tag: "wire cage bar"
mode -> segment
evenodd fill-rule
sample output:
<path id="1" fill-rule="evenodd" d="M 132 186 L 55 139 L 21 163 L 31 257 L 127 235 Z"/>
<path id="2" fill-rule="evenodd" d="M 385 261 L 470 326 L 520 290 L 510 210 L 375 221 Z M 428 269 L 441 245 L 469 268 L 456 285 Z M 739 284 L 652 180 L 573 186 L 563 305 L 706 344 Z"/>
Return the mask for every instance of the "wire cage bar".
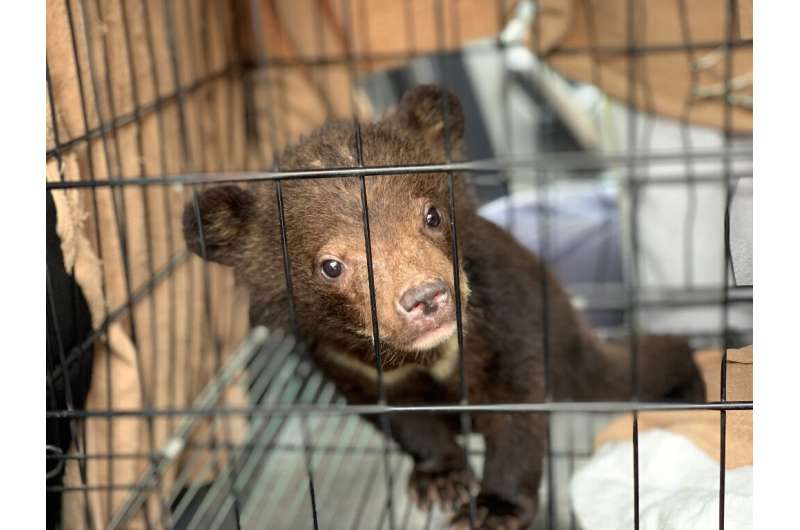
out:
<path id="1" fill-rule="evenodd" d="M 221 2 L 174 0 L 48 0 L 46 193 L 48 200 L 47 311 L 47 528 L 436 528 L 448 522 L 445 513 L 418 510 L 404 488 L 413 463 L 392 438 L 391 418 L 406 414 L 457 415 L 468 466 L 480 472 L 488 451 L 473 427 L 479 414 L 543 414 L 547 419 L 545 464 L 535 528 L 581 528 L 568 488 L 572 475 L 593 457 L 595 436 L 615 415 L 630 414 L 632 527 L 641 528 L 642 415 L 665 411 L 719 415 L 718 529 L 726 522 L 726 443 L 731 443 L 730 418 L 753 410 L 753 401 L 728 394 L 728 351 L 752 342 L 752 282 L 734 240 L 742 196 L 752 184 L 752 37 L 749 1 L 716 0 L 701 8 L 684 0 L 658 6 L 638 0 L 511 1 L 407 0 L 403 2 L 239 0 Z M 569 272 L 581 251 L 604 242 L 587 276 L 565 282 L 572 301 L 602 338 L 635 337 L 666 326 L 689 337 L 694 347 L 719 351 L 719 395 L 703 403 L 644 402 L 640 397 L 635 340 L 630 348 L 630 400 L 575 403 L 554 398 L 547 325 L 543 331 L 544 401 L 535 403 L 473 403 L 467 386 L 454 176 L 461 174 L 475 187 L 482 214 L 534 246 L 543 266 Z M 381 353 L 368 182 L 379 175 L 401 180 L 415 173 L 446 178 L 457 332 L 460 401 L 454 404 L 401 406 L 387 402 Z M 296 323 L 294 284 L 284 187 L 295 180 L 349 178 L 358 183 L 365 255 L 378 399 L 370 404 L 347 403 L 306 354 L 313 337 L 302 336 Z M 287 329 L 249 326 L 247 297 L 228 268 L 192 256 L 183 245 L 181 209 L 191 203 L 203 256 L 207 252 L 198 193 L 223 182 L 274 186 L 286 297 Z M 451 116 L 442 98 L 444 162 L 372 166 L 364 163 L 363 125 L 395 103 L 404 87 L 432 81 L 467 97 L 468 158 L 452 157 Z M 281 151 L 333 117 L 353 123 L 356 159 L 347 167 L 286 169 Z M 571 227 L 559 214 L 579 216 L 611 197 L 601 232 L 589 226 L 562 245 Z M 658 68 L 679 71 L 678 97 L 665 98 L 653 82 Z M 648 29 L 662 9 L 672 15 L 679 31 L 668 39 Z M 542 322 L 548 323 L 548 289 L 542 272 Z M 480 528 L 475 493 L 470 494 L 470 525 Z M 592 201 L 567 204 L 582 189 L 592 189 Z M 527 225 L 521 203 L 534 210 Z M 538 109 L 533 117 L 514 109 Z M 660 223 L 675 222 L 667 235 Z M 612 28 L 601 24 L 619 14 Z M 373 428 L 363 418 L 378 417 Z"/>

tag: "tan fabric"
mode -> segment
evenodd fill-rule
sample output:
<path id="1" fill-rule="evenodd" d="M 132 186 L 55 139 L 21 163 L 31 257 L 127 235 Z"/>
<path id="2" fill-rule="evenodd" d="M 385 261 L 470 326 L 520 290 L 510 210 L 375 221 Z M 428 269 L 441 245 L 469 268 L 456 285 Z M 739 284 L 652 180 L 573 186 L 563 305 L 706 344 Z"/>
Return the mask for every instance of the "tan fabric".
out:
<path id="1" fill-rule="evenodd" d="M 92 384 L 85 404 L 88 410 L 134 410 L 148 408 L 189 407 L 234 346 L 240 342 L 247 331 L 246 296 L 234 286 L 230 270 L 208 265 L 209 293 L 204 292 L 203 265 L 194 257 L 180 261 L 164 278 L 109 327 L 106 335 L 95 344 Z M 152 76 L 141 2 L 100 1 L 101 13 L 94 12 L 95 2 L 70 1 L 81 67 L 85 104 L 82 108 L 66 3 L 53 0 L 47 4 L 47 58 L 61 144 L 85 134 L 84 111 L 91 130 L 117 117 L 132 116 L 134 106 L 133 79 L 142 104 L 176 91 L 165 34 L 163 1 L 148 1 L 159 86 Z M 73 273 L 88 302 L 94 328 L 100 326 L 110 312 L 125 307 L 130 292 L 137 293 L 184 248 L 180 228 L 181 209 L 190 192 L 188 188 L 152 186 L 141 188 L 53 191 L 66 268 Z M 247 165 L 239 80 L 219 78 L 184 96 L 190 154 L 183 155 L 176 98 L 167 99 L 160 110 L 132 120 L 116 131 L 70 147 L 60 160 L 52 157 L 47 164 L 47 179 L 72 181 L 161 175 L 193 170 L 239 169 Z M 90 457 L 114 453 L 119 458 L 88 458 L 83 479 L 75 460 L 68 461 L 64 485 L 77 488 L 84 482 L 93 490 L 64 493 L 65 528 L 87 528 L 87 510 L 96 528 L 102 528 L 131 492 L 123 487 L 137 483 L 150 461 L 134 455 L 161 450 L 179 419 L 117 419 L 91 419 L 76 425 L 81 434 L 74 443 Z M 205 3 L 214 14 L 192 28 L 187 28 L 186 3 L 175 3 L 177 52 L 184 86 L 208 72 L 220 70 L 234 60 L 227 2 Z M 187 471 L 190 482 L 208 480 L 214 459 L 219 469 L 225 462 L 225 453 L 201 450 L 185 455 L 161 477 L 161 492 L 169 491 L 177 475 Z M 247 428 L 244 418 L 227 418 L 213 425 L 217 441 L 241 442 Z M 246 406 L 247 400 L 241 379 L 227 390 L 223 402 L 231 406 Z M 127 9 L 133 65 L 129 62 L 120 6 Z M 161 520 L 160 504 L 152 497 L 146 507 L 152 522 Z M 200 422 L 195 441 L 206 444 L 210 441 L 208 422 Z M 48 149 L 56 145 L 52 119 L 48 116 Z M 127 238 L 127 272 L 120 242 L 120 232 Z M 145 527 L 141 516 L 128 527 Z M 84 26 L 89 27 L 91 46 L 87 45 Z M 206 316 L 206 293 L 211 314 Z M 230 124 L 222 134 L 220 124 Z M 102 488 L 118 486 L 112 493 Z"/>
<path id="2" fill-rule="evenodd" d="M 676 412 L 643 412 L 639 414 L 639 432 L 655 428 L 666 429 L 686 437 L 700 449 L 716 460 L 720 460 L 720 413 L 716 411 L 680 411 Z M 752 418 L 752 411 L 727 411 L 726 416 L 726 468 L 730 469 L 753 464 L 752 445 L 753 441 Z M 726 381 L 727 401 L 751 401 L 753 394 L 753 355 L 751 347 L 728 351 Z M 702 373 L 707 386 L 707 401 L 720 401 L 721 361 L 721 353 L 717 350 L 708 350 L 695 353 L 695 359 Z M 608 442 L 631 439 L 632 433 L 632 415 L 626 415 L 615 420 L 595 437 L 596 448 Z"/>
<path id="3" fill-rule="evenodd" d="M 349 91 L 340 88 L 351 86 L 346 57 L 347 48 L 353 55 L 352 68 L 358 73 L 401 66 L 411 55 L 458 49 L 477 39 L 497 36 L 514 13 L 517 2 L 496 3 L 473 0 L 441 3 L 441 12 L 429 0 L 350 2 L 350 19 L 345 16 L 344 3 L 327 0 L 265 0 L 261 2 L 263 27 L 275 30 L 265 37 L 269 58 L 293 65 L 269 74 L 280 78 L 299 101 L 310 102 L 283 123 L 301 118 L 305 123 L 288 125 L 293 133 L 322 122 L 326 105 L 335 114 L 352 115 Z M 547 0 L 538 3 L 532 34 L 527 35 L 527 45 L 568 78 L 598 85 L 605 93 L 624 102 L 628 102 L 627 0 Z M 691 101 L 694 89 L 714 89 L 725 76 L 724 54 L 715 62 L 711 49 L 693 51 L 660 51 L 638 55 L 635 66 L 635 106 L 641 110 L 716 128 L 724 127 L 724 106 L 720 97 Z M 687 43 L 723 42 L 726 38 L 726 0 L 711 0 L 688 6 L 688 32 L 684 34 L 678 2 L 637 2 L 635 46 L 683 46 Z M 733 52 L 733 75 L 742 86 L 732 91 L 735 96 L 752 96 L 752 86 L 746 79 L 752 72 L 752 47 L 736 47 Z M 739 1 L 734 39 L 752 39 L 752 0 Z M 733 131 L 746 132 L 752 131 L 752 110 L 735 104 L 731 115 Z M 712 65 L 697 72 L 696 79 L 692 79 L 692 65 L 704 59 Z M 593 43 L 600 49 L 615 49 L 617 53 L 590 53 Z M 301 61 L 325 60 L 329 63 L 310 67 Z M 274 100 L 271 106 L 279 113 L 287 111 Z M 306 95 L 294 94 L 295 90 L 306 91 Z M 588 51 L 576 54 L 575 48 Z"/>
<path id="4" fill-rule="evenodd" d="M 460 48 L 472 41 L 498 35 L 514 12 L 517 2 L 512 0 L 501 4 L 479 0 L 460 0 L 456 2 L 441 2 L 441 12 L 437 14 L 436 3 L 429 0 L 412 0 L 408 3 L 389 0 L 351 1 L 348 19 L 345 10 L 345 3 L 331 0 L 262 0 L 255 16 L 261 20 L 265 40 L 261 44 L 249 42 L 246 46 L 254 57 L 267 57 L 275 67 L 260 71 L 258 79 L 269 82 L 275 89 L 261 92 L 256 107 L 265 111 L 259 123 L 263 137 L 281 147 L 290 139 L 321 125 L 327 116 L 350 117 L 355 113 L 363 119 L 372 115 L 366 97 L 356 89 L 351 76 L 401 66 L 412 56 Z M 566 33 L 571 13 L 571 0 L 544 0 L 540 5 L 540 49 L 549 49 Z"/>
<path id="5" fill-rule="evenodd" d="M 308 0 L 297 2 L 283 0 L 282 6 L 318 3 L 326 15 L 328 22 L 336 28 L 334 35 L 338 35 L 338 40 L 326 43 L 324 56 L 333 57 L 342 55 L 346 29 L 350 30 L 350 44 L 353 54 L 364 59 L 355 63 L 358 68 L 365 71 L 402 65 L 410 53 L 425 54 L 456 50 L 475 40 L 499 35 L 515 12 L 518 2 L 514 0 L 503 2 L 487 2 L 483 0 L 468 0 L 433 2 L 429 0 L 412 0 L 408 3 L 389 0 L 353 1 L 348 22 L 343 11 L 343 3 L 330 0 Z M 540 19 L 536 27 L 539 34 L 537 44 L 540 50 L 547 50 L 562 38 L 566 32 L 572 13 L 572 0 L 542 0 L 537 3 L 537 15 Z M 314 39 L 296 39 L 297 42 L 305 41 L 308 45 L 301 55 L 308 57 L 319 52 L 319 47 L 313 47 Z M 303 18 L 305 27 L 312 25 L 313 15 Z"/>
<path id="6" fill-rule="evenodd" d="M 567 77 L 596 85 L 613 97 L 627 103 L 629 55 L 623 51 L 628 45 L 628 2 L 624 0 L 574 0 L 572 19 L 567 32 L 545 57 L 552 66 Z M 725 76 L 725 59 L 714 61 L 712 67 L 698 71 L 696 82 L 692 78 L 692 64 L 703 58 L 710 60 L 712 50 L 702 49 L 692 53 L 685 51 L 660 51 L 642 54 L 635 58 L 635 106 L 644 111 L 687 120 L 691 123 L 719 128 L 724 126 L 724 105 L 719 97 L 696 101 L 688 106 L 695 88 L 717 86 Z M 635 2 L 635 33 L 634 42 L 636 46 L 665 46 L 695 43 L 724 42 L 726 38 L 726 14 L 727 0 L 705 0 L 701 2 L 687 2 L 688 35 L 684 33 L 681 21 L 680 2 Z M 733 39 L 752 39 L 752 0 L 737 1 L 739 23 Z M 752 75 L 752 46 L 733 48 L 732 77 Z M 752 109 L 733 106 L 731 129 L 738 132 L 752 132 Z M 594 58 L 591 52 L 559 54 L 559 50 L 593 47 L 601 50 Z M 745 82 L 743 87 L 732 92 L 738 95 L 752 96 L 752 85 Z M 602 53 L 603 49 L 615 49 L 618 53 Z"/>

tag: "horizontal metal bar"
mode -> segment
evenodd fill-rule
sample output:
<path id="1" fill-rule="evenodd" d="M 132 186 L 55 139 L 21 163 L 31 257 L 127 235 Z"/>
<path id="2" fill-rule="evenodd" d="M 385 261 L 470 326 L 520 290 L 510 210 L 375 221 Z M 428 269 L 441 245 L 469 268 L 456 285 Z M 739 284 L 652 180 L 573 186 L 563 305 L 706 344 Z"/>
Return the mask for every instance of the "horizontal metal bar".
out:
<path id="1" fill-rule="evenodd" d="M 536 412 L 567 413 L 610 413 L 659 411 L 722 410 L 753 410 L 753 401 L 727 401 L 725 402 L 693 403 L 596 402 L 567 402 L 449 405 L 394 406 L 382 405 L 327 405 L 301 404 L 243 407 L 225 407 L 210 409 L 162 409 L 78 410 L 49 411 L 45 414 L 48 419 L 67 418 L 173 416 L 206 416 L 211 417 L 237 415 L 247 416 L 294 415 L 308 415 L 331 416 L 353 414 L 366 415 L 421 413 L 464 413 L 513 412 L 517 413 Z"/>
<path id="2" fill-rule="evenodd" d="M 147 486 L 148 485 L 130 484 L 90 484 L 92 485 L 69 486 L 46 486 L 46 492 L 57 492 L 64 493 L 88 491 L 129 491 L 133 490 L 140 491 L 151 491 L 159 489 L 155 484 Z"/>
<path id="3" fill-rule="evenodd" d="M 396 61 L 406 62 L 413 58 L 431 56 L 436 50 L 426 50 L 418 51 L 410 50 L 401 52 L 382 52 L 318 55 L 294 58 L 274 57 L 261 61 L 246 63 L 244 67 L 267 71 L 275 68 L 322 67 L 333 67 L 360 63 L 369 64 Z M 614 46 L 607 45 L 558 47 L 542 55 L 547 60 L 568 55 L 593 54 L 605 56 L 622 55 L 638 55 L 710 50 L 729 45 L 734 48 L 753 48 L 753 39 L 739 39 L 730 43 L 721 40 L 692 42 L 691 44 L 655 44 L 631 47 L 626 45 Z M 498 39 L 495 47 L 468 45 L 460 50 L 464 56 L 479 56 L 495 54 L 500 50 L 520 47 L 531 50 L 523 41 L 505 42 Z"/>
<path id="4" fill-rule="evenodd" d="M 753 39 L 738 39 L 731 42 L 721 41 L 699 41 L 688 44 L 651 44 L 639 46 L 630 46 L 626 45 L 620 46 L 609 46 L 559 47 L 547 54 L 545 58 L 556 57 L 562 55 L 572 55 L 586 53 L 596 53 L 600 55 L 638 55 L 656 53 L 668 53 L 716 49 L 721 47 L 740 48 L 753 48 Z"/>
<path id="5" fill-rule="evenodd" d="M 701 307 L 721 307 L 724 300 L 728 305 L 753 304 L 753 294 L 751 289 L 740 288 L 740 289 L 729 288 L 724 298 L 721 294 L 721 287 L 706 287 L 685 289 L 669 287 L 641 287 L 633 297 L 625 292 L 625 283 L 605 283 L 591 284 L 582 283 L 568 285 L 566 288 L 574 306 L 582 311 L 631 310 L 631 300 L 637 309 L 667 309 Z"/>
<path id="6" fill-rule="evenodd" d="M 690 176 L 686 174 L 684 168 L 675 168 L 675 174 L 664 175 L 662 174 L 656 177 L 647 177 L 619 178 L 611 174 L 610 178 L 616 180 L 620 183 L 629 184 L 641 189 L 661 186 L 680 185 L 684 186 L 719 185 L 727 180 L 731 185 L 743 179 L 752 179 L 753 173 L 752 168 L 748 168 L 742 171 L 723 172 L 719 171 L 697 172 Z M 579 182 L 583 181 L 598 180 L 597 173 L 587 173 L 582 170 L 578 170 L 574 173 L 567 173 L 560 169 L 538 177 L 540 183 L 546 184 L 563 181 Z M 479 187 L 492 187 L 508 183 L 509 179 L 500 172 L 473 172 L 470 178 L 470 184 Z M 513 178 L 513 181 L 520 184 L 526 184 L 524 179 Z"/>
<path id="7" fill-rule="evenodd" d="M 319 169 L 309 169 L 285 171 L 247 171 L 189 173 L 151 178 L 130 178 L 118 177 L 107 180 L 66 182 L 47 182 L 46 187 L 50 190 L 81 188 L 140 186 L 149 185 L 204 184 L 212 183 L 333 178 L 349 176 L 396 175 L 416 173 L 477 172 L 494 172 L 517 168 L 573 170 L 606 169 L 615 166 L 648 164 L 654 162 L 678 162 L 690 159 L 694 161 L 722 159 L 723 152 L 716 150 L 696 151 L 688 154 L 684 151 L 600 154 L 581 152 L 544 153 L 530 158 L 500 158 L 438 164 L 427 164 Z M 752 146 L 731 149 L 731 158 L 752 158 Z M 649 178 L 635 181 L 642 184 L 657 184 L 667 179 Z M 701 177 L 691 178 L 691 182 L 701 182 Z M 690 181 L 685 177 L 681 177 L 680 183 Z M 715 177 L 715 182 L 721 181 Z"/>
<path id="8" fill-rule="evenodd" d="M 205 452 L 211 449 L 240 450 L 260 450 L 266 452 L 272 451 L 293 453 L 307 450 L 314 453 L 331 454 L 382 454 L 386 449 L 381 445 L 347 445 L 325 444 L 309 444 L 305 446 L 302 444 L 285 442 L 287 443 L 246 443 L 242 444 L 224 443 L 215 445 L 198 443 L 186 445 L 183 449 L 184 453 L 194 451 Z M 118 460 L 152 460 L 153 453 L 98 453 L 94 454 L 80 454 L 48 455 L 46 460 L 73 460 L 80 461 L 113 459 Z M 584 451 L 562 451 L 554 450 L 553 455 L 557 457 L 589 457 L 591 453 Z M 485 449 L 469 449 L 469 456 L 481 456 L 485 454 Z M 389 449 L 393 453 L 404 453 L 401 448 L 394 446 Z"/>

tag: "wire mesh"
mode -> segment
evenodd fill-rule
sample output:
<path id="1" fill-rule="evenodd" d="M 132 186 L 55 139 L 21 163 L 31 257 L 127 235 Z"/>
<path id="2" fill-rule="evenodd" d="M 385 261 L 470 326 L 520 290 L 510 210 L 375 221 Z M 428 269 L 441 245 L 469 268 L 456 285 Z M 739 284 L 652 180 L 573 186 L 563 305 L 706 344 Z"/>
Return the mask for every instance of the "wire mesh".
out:
<path id="1" fill-rule="evenodd" d="M 608 38 L 596 21 L 603 13 L 593 0 L 574 1 L 587 42 L 551 45 L 546 42 L 559 2 L 496 1 L 481 46 L 470 41 L 472 2 L 406 0 L 399 9 L 403 20 L 390 30 L 403 36 L 398 50 L 375 45 L 374 15 L 381 2 L 309 0 L 295 4 L 258 0 L 221 2 L 89 0 L 48 1 L 47 85 L 48 91 L 47 194 L 56 204 L 59 227 L 71 215 L 80 233 L 69 242 L 76 250 L 60 257 L 75 280 L 63 288 L 48 245 L 47 468 L 48 519 L 54 528 L 432 528 L 448 522 L 444 513 L 418 511 L 404 489 L 411 462 L 392 437 L 392 418 L 405 414 L 456 414 L 468 465 L 481 471 L 488 449 L 473 429 L 478 413 L 543 414 L 547 417 L 545 470 L 535 528 L 579 528 L 567 488 L 574 470 L 592 456 L 594 433 L 616 413 L 632 412 L 633 527 L 640 528 L 639 413 L 650 411 L 718 411 L 720 416 L 719 529 L 725 528 L 727 413 L 752 409 L 752 401 L 727 400 L 727 348 L 749 343 L 749 322 L 735 320 L 752 306 L 752 284 L 737 281 L 731 247 L 731 206 L 738 184 L 752 180 L 750 135 L 741 125 L 741 111 L 753 106 L 735 53 L 752 49 L 737 0 L 721 0 L 715 13 L 725 31 L 719 39 L 698 34 L 692 4 L 674 2 L 681 35 L 666 43 L 643 37 L 650 3 L 624 0 L 621 38 Z M 543 270 L 557 262 L 562 221 L 552 214 L 559 184 L 611 183 L 617 191 L 625 276 L 618 285 L 596 280 L 568 286 L 582 312 L 619 311 L 623 323 L 597 330 L 604 337 L 641 335 L 661 315 L 676 311 L 705 311 L 719 322 L 704 329 L 680 329 L 697 345 L 722 349 L 720 400 L 688 404 L 640 402 L 636 342 L 630 346 L 630 401 L 572 403 L 555 399 L 550 374 L 548 287 L 541 272 L 544 399 L 541 403 L 472 403 L 464 372 L 464 340 L 454 179 L 464 173 L 475 187 L 511 200 L 530 188 L 537 196 L 535 231 Z M 401 406 L 386 402 L 371 236 L 369 178 L 389 175 L 399 180 L 413 173 L 447 177 L 460 384 L 459 403 Z M 348 404 L 306 355 L 311 340 L 298 333 L 283 185 L 296 180 L 341 178 L 357 179 L 368 283 L 378 399 L 372 404 Z M 481 158 L 454 159 L 447 101 L 442 99 L 443 163 L 377 166 L 364 165 L 362 125 L 381 102 L 364 88 L 383 71 L 430 71 L 441 86 L 464 92 L 454 65 L 470 61 L 497 67 L 500 89 L 483 98 L 484 113 L 499 116 L 500 141 Z M 287 329 L 248 328 L 245 298 L 227 269 L 189 255 L 181 243 L 181 205 L 192 204 L 203 256 L 207 252 L 198 193 L 219 183 L 274 184 L 286 296 Z M 618 146 L 582 148 L 579 131 L 566 150 L 527 144 L 519 123 L 530 120 L 510 108 L 523 91 L 555 113 L 550 86 L 577 88 L 555 73 L 572 59 L 588 64 L 584 84 L 608 90 L 609 63 L 624 71 L 614 123 L 623 129 Z M 330 116 L 352 121 L 357 155 L 352 167 L 284 169 L 280 152 Z M 646 254 L 652 247 L 646 209 L 654 192 L 685 196 L 681 228 L 680 281 L 659 283 Z M 652 57 L 684 57 L 690 83 L 677 108 L 678 140 L 668 147 L 654 145 L 660 108 L 647 75 Z M 693 111 L 709 101 L 719 103 L 721 142 L 698 141 Z M 709 282 L 697 269 L 696 248 L 721 242 L 718 282 Z M 709 244 L 697 234 L 709 196 L 717 201 L 723 231 Z M 315 108 L 297 108 L 300 82 L 308 89 Z M 512 233 L 526 228 L 510 207 L 504 225 Z M 476 495 L 470 494 L 469 524 L 478 529 Z M 79 314 L 92 321 L 82 335 L 70 316 Z M 373 430 L 360 417 L 379 417 Z M 70 248 L 62 227 L 60 250 Z M 713 84 L 703 73 L 714 70 Z"/>

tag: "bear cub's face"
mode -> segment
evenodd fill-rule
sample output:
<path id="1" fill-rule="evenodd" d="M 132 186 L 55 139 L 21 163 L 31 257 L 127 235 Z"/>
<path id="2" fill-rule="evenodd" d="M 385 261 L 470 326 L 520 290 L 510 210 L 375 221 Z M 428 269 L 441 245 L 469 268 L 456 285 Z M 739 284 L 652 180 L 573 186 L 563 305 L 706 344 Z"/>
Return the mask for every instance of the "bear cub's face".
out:
<path id="1" fill-rule="evenodd" d="M 381 176 L 368 179 L 367 190 L 370 219 L 370 237 L 376 308 L 381 339 L 396 350 L 423 352 L 434 348 L 455 333 L 454 289 L 446 181 L 442 188 L 401 185 L 403 178 Z M 360 215 L 360 188 L 358 183 L 316 181 L 313 185 L 330 189 L 339 200 L 328 202 L 345 211 L 327 212 L 324 216 L 329 227 L 316 228 L 326 236 L 310 238 L 299 237 L 308 242 L 308 255 L 299 257 L 310 270 L 308 280 L 317 298 L 335 301 L 327 307 L 334 315 L 328 316 L 366 339 L 372 336 L 372 325 L 368 265 L 363 227 Z M 426 176 L 433 181 L 443 178 Z M 419 177 L 405 177 L 406 182 Z"/>
<path id="2" fill-rule="evenodd" d="M 454 335 L 456 328 L 448 176 L 442 173 L 366 176 L 375 299 L 385 370 L 409 363 L 430 364 L 438 358 L 437 347 Z M 369 282 L 359 177 L 337 177 L 282 181 L 281 187 L 296 320 L 304 332 L 339 345 L 343 351 L 360 351 L 355 357 L 366 363 L 374 363 L 369 345 L 373 332 Z M 184 212 L 184 235 L 190 250 L 207 259 L 234 266 L 239 279 L 250 289 L 252 316 L 259 323 L 278 325 L 287 323 L 286 289 L 275 182 L 265 182 L 244 187 L 229 185 L 209 188 L 188 204 Z M 463 115 L 457 98 L 434 86 L 421 86 L 404 95 L 397 109 L 374 123 L 362 125 L 362 157 L 365 166 L 411 165 L 444 162 L 446 144 L 454 159 L 459 157 L 463 135 Z M 359 164 L 352 122 L 332 122 L 288 150 L 280 157 L 281 169 L 349 168 Z M 459 226 L 470 213 L 460 176 L 455 176 L 454 189 Z M 466 306 L 469 291 L 463 270 L 460 279 L 462 305 Z M 448 107 L 443 115 L 443 98 Z"/>

